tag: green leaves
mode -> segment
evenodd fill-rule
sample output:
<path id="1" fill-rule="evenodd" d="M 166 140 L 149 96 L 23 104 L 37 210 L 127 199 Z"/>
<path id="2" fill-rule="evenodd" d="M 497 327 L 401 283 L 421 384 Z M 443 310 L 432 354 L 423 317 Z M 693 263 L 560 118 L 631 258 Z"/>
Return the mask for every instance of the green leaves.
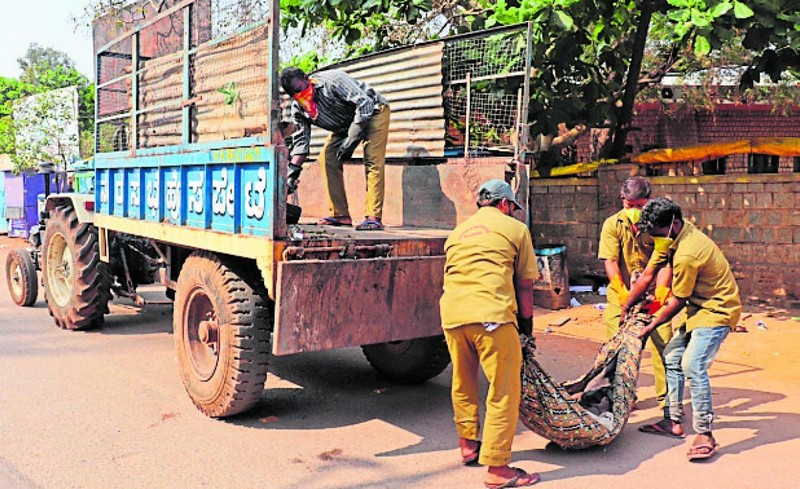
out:
<path id="1" fill-rule="evenodd" d="M 699 57 L 708 54 L 711 50 L 711 46 L 707 38 L 703 35 L 699 35 L 695 37 L 694 50 L 695 55 Z"/>
<path id="2" fill-rule="evenodd" d="M 565 12 L 557 9 L 554 13 L 559 24 L 565 30 L 571 30 L 574 25 L 574 20 L 570 15 Z"/>
<path id="3" fill-rule="evenodd" d="M 709 13 L 714 19 L 718 18 L 724 15 L 730 11 L 733 6 L 731 2 L 725 1 L 713 6 L 709 12 Z"/>
<path id="4" fill-rule="evenodd" d="M 224 86 L 217 88 L 217 92 L 218 92 L 224 95 L 224 101 L 226 105 L 234 105 L 235 102 L 238 101 L 239 97 L 238 91 L 234 82 L 230 82 Z"/>
<path id="5" fill-rule="evenodd" d="M 734 1 L 733 7 L 734 11 L 734 14 L 737 19 L 746 19 L 751 17 L 755 14 L 752 9 L 744 3 L 739 1 Z"/>

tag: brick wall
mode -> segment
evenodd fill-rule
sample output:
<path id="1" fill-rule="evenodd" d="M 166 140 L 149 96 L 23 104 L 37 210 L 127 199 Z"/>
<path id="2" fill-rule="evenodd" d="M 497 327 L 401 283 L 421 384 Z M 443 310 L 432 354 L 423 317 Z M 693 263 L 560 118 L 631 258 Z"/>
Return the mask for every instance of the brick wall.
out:
<path id="1" fill-rule="evenodd" d="M 534 245 L 557 244 L 566 244 L 569 270 L 571 278 L 579 278 L 588 273 L 602 273 L 602 265 L 597 259 L 600 219 L 598 207 L 599 197 L 598 178 L 569 178 L 567 179 L 537 179 L 532 182 L 531 197 L 531 228 Z"/>
<path id="2" fill-rule="evenodd" d="M 773 174 L 769 175 L 730 175 L 691 177 L 651 177 L 655 196 L 667 196 L 681 205 L 685 217 L 714 239 L 730 261 L 745 301 L 767 300 L 782 305 L 794 305 L 800 298 L 800 285 L 795 268 L 800 262 L 800 174 Z M 535 244 L 566 244 L 570 275 L 573 282 L 585 280 L 587 276 L 604 275 L 602 263 L 596 258 L 601 222 L 620 208 L 619 187 L 622 181 L 638 169 L 633 165 L 601 167 L 596 178 L 537 179 L 532 182 L 532 233 Z"/>
<path id="3" fill-rule="evenodd" d="M 626 139 L 634 154 L 657 148 L 678 147 L 717 141 L 732 141 L 757 137 L 800 137 L 800 107 L 785 111 L 775 111 L 772 106 L 763 104 L 720 104 L 712 110 L 686 107 L 667 106 L 657 103 L 637 104 L 632 130 Z M 579 139 L 576 144 L 579 161 L 590 161 L 594 159 L 591 137 L 587 135 Z M 738 155 L 738 161 L 744 161 L 744 155 Z"/>
<path id="4" fill-rule="evenodd" d="M 678 202 L 684 213 L 684 218 L 691 221 L 712 238 L 722 249 L 732 266 L 744 298 L 751 301 L 768 300 L 785 305 L 800 299 L 800 284 L 795 269 L 800 262 L 800 175 L 784 174 L 767 175 L 684 177 L 657 177 L 650 179 L 654 186 L 654 195 L 666 196 Z"/>

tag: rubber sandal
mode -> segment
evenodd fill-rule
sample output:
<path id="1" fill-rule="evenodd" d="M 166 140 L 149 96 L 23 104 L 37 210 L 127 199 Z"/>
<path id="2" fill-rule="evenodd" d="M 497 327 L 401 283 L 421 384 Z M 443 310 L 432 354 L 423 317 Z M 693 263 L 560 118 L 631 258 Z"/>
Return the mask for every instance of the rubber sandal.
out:
<path id="1" fill-rule="evenodd" d="M 381 221 L 373 219 L 366 219 L 355 228 L 355 229 L 359 231 L 377 231 L 384 230 L 384 226 Z"/>
<path id="2" fill-rule="evenodd" d="M 477 446 L 474 452 L 466 456 L 462 456 L 461 464 L 468 466 L 478 465 L 478 461 L 480 453 L 481 446 L 481 442 L 477 440 Z"/>
<path id="3" fill-rule="evenodd" d="M 490 483 L 484 482 L 485 487 L 488 489 L 498 489 L 522 487 L 530 486 L 536 484 L 540 479 L 539 475 L 535 473 L 528 473 L 522 469 L 512 467 L 512 469 L 516 471 L 516 476 L 503 483 Z M 520 483 L 520 480 L 526 477 L 530 477 L 527 483 Z"/>
<path id="4" fill-rule="evenodd" d="M 689 452 L 687 453 L 687 457 L 689 461 L 707 459 L 711 457 L 716 454 L 719 449 L 720 445 L 716 443 L 707 443 L 703 444 L 697 445 L 692 445 Z M 692 451 L 699 449 L 705 451 L 698 453 L 697 452 L 693 453 Z"/>
<path id="5" fill-rule="evenodd" d="M 653 423 L 638 427 L 638 431 L 645 433 L 679 439 L 684 439 L 686 436 L 686 434 L 677 435 L 666 429 L 658 423 Z"/>
<path id="6" fill-rule="evenodd" d="M 328 216 L 321 219 L 316 223 L 319 225 L 324 225 L 335 226 L 339 227 L 352 226 L 352 223 L 346 223 L 341 221 L 344 217 L 337 218 L 337 217 Z"/>

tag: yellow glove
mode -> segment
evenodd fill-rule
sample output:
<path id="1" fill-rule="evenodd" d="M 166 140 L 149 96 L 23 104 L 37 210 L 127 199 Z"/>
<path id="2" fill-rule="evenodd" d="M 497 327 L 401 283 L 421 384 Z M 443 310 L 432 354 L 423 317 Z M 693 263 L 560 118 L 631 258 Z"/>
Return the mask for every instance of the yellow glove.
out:
<path id="1" fill-rule="evenodd" d="M 627 300 L 629 295 L 629 291 L 626 286 L 622 282 L 621 277 L 617 275 L 612 278 L 610 282 L 609 287 L 611 290 L 615 291 L 618 297 L 620 304 L 624 304 Z"/>
<path id="2" fill-rule="evenodd" d="M 655 290 L 654 296 L 654 300 L 648 305 L 648 314 L 655 315 L 663 306 L 671 294 L 671 289 L 666 286 L 657 286 Z"/>
<path id="3" fill-rule="evenodd" d="M 655 301 L 663 305 L 667 300 L 671 293 L 671 289 L 666 286 L 657 286 L 655 290 Z"/>

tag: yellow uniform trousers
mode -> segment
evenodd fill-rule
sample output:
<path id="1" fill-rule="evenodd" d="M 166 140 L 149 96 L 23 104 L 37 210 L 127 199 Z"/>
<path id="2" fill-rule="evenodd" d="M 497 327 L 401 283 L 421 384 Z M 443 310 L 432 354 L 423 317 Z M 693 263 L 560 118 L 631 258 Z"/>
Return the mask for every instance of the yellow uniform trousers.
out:
<path id="1" fill-rule="evenodd" d="M 381 219 L 384 201 L 385 187 L 385 157 L 389 131 L 390 109 L 389 105 L 383 105 L 375 112 L 366 124 L 366 138 L 363 145 L 364 156 L 363 161 L 365 167 L 366 185 L 365 215 Z M 330 133 L 320 154 L 320 166 L 327 185 L 329 201 L 330 215 L 334 217 L 350 217 L 344 182 L 343 163 L 335 155 L 348 135 L 338 135 Z"/>
<path id="2" fill-rule="evenodd" d="M 521 346 L 517 330 L 513 323 L 506 323 L 489 333 L 483 324 L 469 324 L 443 330 L 452 360 L 453 375 L 452 384 L 452 401 L 456 428 L 460 437 L 478 441 L 480 428 L 479 409 L 479 366 L 483 371 L 489 383 L 486 402 L 485 419 L 479 463 L 488 466 L 503 466 L 511 461 L 513 439 L 516 433 L 521 395 L 521 377 L 522 359 Z"/>
<path id="3" fill-rule="evenodd" d="M 666 373 L 664 361 L 664 349 L 666 345 L 672 338 L 672 332 L 671 321 L 657 327 L 651 334 L 648 341 L 648 345 L 651 352 L 653 369 L 655 393 L 659 408 L 663 410 L 665 405 L 667 391 L 666 378 Z M 608 301 L 604 316 L 607 332 L 607 337 L 609 339 L 617 333 L 621 316 L 621 309 L 620 305 L 612 301 Z"/>

